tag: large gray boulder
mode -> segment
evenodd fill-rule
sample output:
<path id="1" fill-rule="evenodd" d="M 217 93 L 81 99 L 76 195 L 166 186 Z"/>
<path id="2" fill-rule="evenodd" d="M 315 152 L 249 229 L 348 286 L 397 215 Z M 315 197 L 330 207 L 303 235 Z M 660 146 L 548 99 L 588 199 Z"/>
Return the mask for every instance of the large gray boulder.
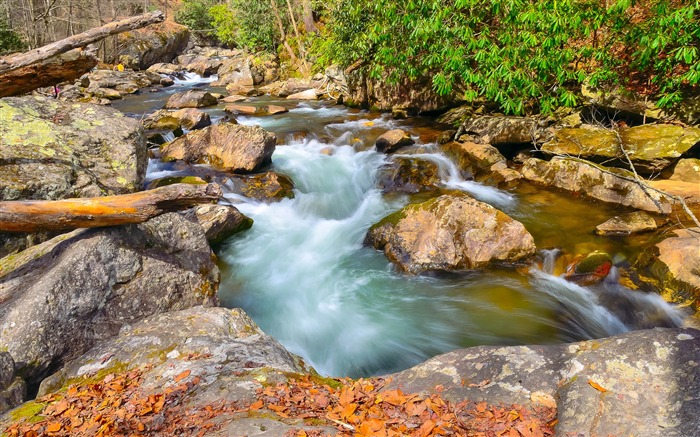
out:
<path id="1" fill-rule="evenodd" d="M 696 436 L 700 426 L 700 382 L 698 375 L 700 359 L 700 331 L 693 329 L 656 329 L 628 333 L 614 337 L 571 344 L 509 347 L 483 346 L 459 350 L 435 357 L 411 369 L 392 375 L 392 381 L 387 389 L 398 387 L 405 393 L 436 393 L 456 403 L 466 399 L 476 402 L 519 404 L 532 407 L 540 405 L 558 407 L 556 434 L 562 436 L 616 436 L 683 437 Z"/>
<path id="2" fill-rule="evenodd" d="M 485 116 L 472 116 L 464 120 L 458 129 L 458 136 L 464 135 L 468 135 L 472 137 L 473 142 L 489 144 L 495 146 L 500 146 L 514 144 L 524 144 L 522 143 L 534 144 L 539 142 L 546 136 L 545 125 L 535 119 L 526 117 L 506 116 Z"/>
<path id="3" fill-rule="evenodd" d="M 636 180 L 633 173 L 623 169 L 606 167 L 584 160 L 573 158 L 554 157 L 550 162 L 535 158 L 526 159 L 521 171 L 524 178 L 539 184 L 580 194 L 586 197 L 609 203 L 613 203 L 651 212 L 666 214 L 670 214 L 674 202 L 672 198 L 654 190 L 643 188 Z"/>
<path id="4" fill-rule="evenodd" d="M 496 184 L 517 182 L 522 177 L 519 172 L 508 167 L 507 160 L 496 147 L 488 144 L 478 144 L 470 142 L 463 142 L 451 141 L 440 146 L 443 152 L 451 158 L 465 174 L 472 175 L 478 180 L 482 182 Z"/>
<path id="5" fill-rule="evenodd" d="M 161 147 L 161 160 L 182 160 L 193 163 L 205 163 L 226 171 L 244 173 L 251 172 L 269 163 L 276 146 L 276 136 L 272 133 L 268 132 L 257 126 L 245 126 L 232 123 L 221 123 L 191 132 Z"/>
<path id="6" fill-rule="evenodd" d="M 230 205 L 207 204 L 197 206 L 187 211 L 186 215 L 196 220 L 202 227 L 208 242 L 213 245 L 218 244 L 222 242 L 229 237 L 250 228 L 253 224 L 253 220 L 243 214 L 236 208 Z"/>
<path id="7" fill-rule="evenodd" d="M 385 252 L 388 259 L 397 265 L 399 269 L 410 274 L 418 274 L 425 271 L 436 270 L 461 270 L 483 268 L 494 262 L 514 262 L 535 254 L 535 246 L 533 238 L 522 224 L 491 206 L 464 195 L 444 195 L 422 203 L 409 205 L 372 226 L 366 236 L 365 243 Z"/>
<path id="8" fill-rule="evenodd" d="M 213 106 L 218 104 L 218 99 L 210 93 L 205 91 L 191 90 L 174 94 L 169 98 L 165 105 L 166 110 L 167 109 L 198 108 L 203 107 Z"/>
<path id="9" fill-rule="evenodd" d="M 21 376 L 34 384 L 61 364 L 84 353 L 98 341 L 115 335 L 123 325 L 131 323 L 153 314 L 205 304 L 216 304 L 219 272 L 201 226 L 177 213 L 168 213 L 138 225 L 78 230 L 64 234 L 12 256 L 0 260 L 0 349 L 10 353 Z"/>
<path id="10" fill-rule="evenodd" d="M 144 133 L 140 123 L 113 109 L 95 105 L 63 102 L 58 100 L 41 97 L 27 96 L 0 99 L 0 195 L 0 200 L 35 199 L 57 199 L 69 197 L 92 197 L 101 195 L 130 193 L 141 189 L 147 165 L 147 151 Z"/>
<path id="11" fill-rule="evenodd" d="M 441 180 L 438 165 L 434 162 L 427 160 L 418 158 L 393 155 L 388 162 L 379 169 L 377 176 L 377 186 L 385 193 L 403 193 L 412 194 L 420 192 L 435 191 L 439 189 L 441 185 Z"/>
<path id="12" fill-rule="evenodd" d="M 263 333 L 253 321 L 240 309 L 193 307 L 185 310 L 155 315 L 123 328 L 116 337 L 99 343 L 88 352 L 65 365 L 62 369 L 43 381 L 38 396 L 58 390 L 68 382 L 82 376 L 109 373 L 109 369 L 144 368 L 144 380 L 142 386 L 145 390 L 161 391 L 178 384 L 173 377 L 190 370 L 189 378 L 199 377 L 201 381 L 188 396 L 187 401 L 190 405 L 204 405 L 216 402 L 237 401 L 242 404 L 254 402 L 257 389 L 279 381 L 287 381 L 287 375 L 304 373 L 308 371 L 300 359 L 287 352 L 275 339 Z"/>
<path id="13" fill-rule="evenodd" d="M 187 45 L 191 33 L 187 27 L 171 21 L 161 23 L 150 25 L 145 28 L 122 33 L 118 36 L 118 40 L 120 49 L 116 61 L 129 68 L 144 70 L 154 64 L 172 61 Z"/>

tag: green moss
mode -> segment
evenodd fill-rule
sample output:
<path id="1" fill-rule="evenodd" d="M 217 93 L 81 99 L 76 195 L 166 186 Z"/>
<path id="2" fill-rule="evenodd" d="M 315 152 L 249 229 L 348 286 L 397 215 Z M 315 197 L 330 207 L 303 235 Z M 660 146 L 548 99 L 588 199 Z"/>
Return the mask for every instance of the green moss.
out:
<path id="1" fill-rule="evenodd" d="M 132 367 L 127 363 L 115 360 L 113 364 L 98 371 L 91 375 L 84 375 L 66 379 L 67 380 L 62 381 L 61 386 L 57 391 L 63 391 L 72 385 L 76 385 L 95 384 L 101 382 L 107 375 L 115 373 L 122 373 L 127 371 Z"/>
<path id="2" fill-rule="evenodd" d="M 22 421 L 30 423 L 34 423 L 43 420 L 43 418 L 40 414 L 46 406 L 48 404 L 34 401 L 29 401 L 9 412 L 9 416 L 13 422 L 18 422 Z"/>

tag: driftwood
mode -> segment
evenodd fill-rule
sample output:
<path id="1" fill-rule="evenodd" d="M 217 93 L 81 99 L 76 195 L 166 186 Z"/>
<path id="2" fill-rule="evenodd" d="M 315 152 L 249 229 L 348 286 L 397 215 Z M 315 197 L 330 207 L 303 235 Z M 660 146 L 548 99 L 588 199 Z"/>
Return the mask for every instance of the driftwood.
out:
<path id="1" fill-rule="evenodd" d="M 160 11 L 154 12 L 113 22 L 107 24 L 44 46 L 27 52 L 2 58 L 0 58 L 0 75 L 47 59 L 76 48 L 83 47 L 115 34 L 144 27 L 150 24 L 158 23 L 164 20 L 164 14 Z"/>
<path id="2" fill-rule="evenodd" d="M 215 184 L 200 185 L 184 184 L 176 184 L 130 194 L 89 198 L 67 199 L 51 201 L 40 200 L 34 201 L 0 201 L 0 231 L 23 232 L 50 231 L 140 223 L 166 212 L 181 210 L 199 204 L 216 202 L 222 195 L 221 188 Z"/>
<path id="3" fill-rule="evenodd" d="M 19 68 L 0 75 L 0 97 L 14 96 L 30 92 L 37 88 L 51 86 L 66 81 L 73 80 L 92 70 L 97 65 L 98 61 L 94 51 L 79 48 L 31 65 Z"/>

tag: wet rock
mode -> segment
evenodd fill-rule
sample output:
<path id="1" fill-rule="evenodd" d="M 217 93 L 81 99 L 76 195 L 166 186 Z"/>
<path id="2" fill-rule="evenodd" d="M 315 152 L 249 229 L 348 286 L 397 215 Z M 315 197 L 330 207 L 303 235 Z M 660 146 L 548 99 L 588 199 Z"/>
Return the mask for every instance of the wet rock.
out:
<path id="1" fill-rule="evenodd" d="M 21 404 L 24 400 L 26 396 L 26 382 L 20 377 L 16 376 L 15 369 L 15 363 L 11 356 L 8 352 L 0 351 L 0 414 Z"/>
<path id="2" fill-rule="evenodd" d="M 122 94 L 118 91 L 113 89 L 105 88 L 97 88 L 95 89 L 90 89 L 89 92 L 95 97 L 100 98 L 104 98 L 110 100 L 115 100 L 122 99 Z"/>
<path id="3" fill-rule="evenodd" d="M 482 346 L 459 350 L 438 356 L 410 369 L 393 375 L 387 390 L 399 387 L 404 393 L 437 393 L 454 403 L 467 399 L 476 402 L 485 401 L 490 404 L 515 403 L 531 407 L 555 403 L 558 410 L 556 436 L 575 436 L 641 435 L 649 437 L 692 436 L 700 427 L 700 419 L 697 413 L 700 379 L 696 377 L 700 360 L 700 331 L 693 329 L 657 329 L 636 331 L 605 339 L 557 345 L 504 347 Z"/>
<path id="4" fill-rule="evenodd" d="M 251 172 L 269 163 L 276 144 L 276 136 L 257 126 L 244 126 L 228 122 L 207 127 L 203 129 L 191 132 L 161 147 L 161 160 L 182 160 L 192 163 L 207 163 L 218 169 L 233 172 Z"/>
<path id="5" fill-rule="evenodd" d="M 0 165 L 0 200 L 35 199 L 57 199 L 69 197 L 91 197 L 109 194 L 122 194 L 136 191 L 142 187 L 147 164 L 147 152 L 143 130 L 138 121 L 128 118 L 116 110 L 95 105 L 64 102 L 50 98 L 27 96 L 28 97 L 0 99 Z"/>
<path id="6" fill-rule="evenodd" d="M 267 113 L 268 115 L 272 115 L 289 112 L 288 109 L 282 106 L 276 105 L 268 105 L 267 108 Z"/>
<path id="7" fill-rule="evenodd" d="M 390 161 L 379 170 L 377 177 L 377 186 L 385 193 L 401 193 L 412 194 L 427 191 L 434 191 L 439 188 L 441 181 L 437 164 L 428 160 L 393 156 Z"/>
<path id="8" fill-rule="evenodd" d="M 240 95 L 250 97 L 263 95 L 263 91 L 257 88 L 250 86 L 244 86 L 236 83 L 226 85 L 226 90 L 229 94 L 234 95 Z"/>
<path id="9" fill-rule="evenodd" d="M 103 70 L 94 70 L 84 77 L 83 82 L 83 86 L 87 88 L 86 92 L 95 94 L 98 89 L 111 89 L 119 92 L 120 95 L 137 93 L 140 89 L 149 87 L 160 84 L 163 78 L 158 74 L 151 72 L 139 72 L 131 70 L 117 71 L 119 70 Z"/>
<path id="10" fill-rule="evenodd" d="M 189 184 L 202 185 L 209 183 L 200 177 L 194 176 L 171 176 L 153 180 L 147 184 L 147 189 L 152 189 L 169 185 L 181 183 Z"/>
<path id="11" fill-rule="evenodd" d="M 189 90 L 189 91 L 173 94 L 166 103 L 165 108 L 168 109 L 195 108 L 211 106 L 218 104 L 218 100 L 209 92 Z"/>
<path id="12" fill-rule="evenodd" d="M 246 87 L 253 87 L 261 82 L 256 83 L 251 70 L 250 62 L 250 58 L 246 57 L 236 57 L 238 58 L 228 59 L 224 61 L 218 70 L 218 80 L 211 85 L 216 86 L 225 86 L 231 84 Z"/>
<path id="13" fill-rule="evenodd" d="M 394 129 L 382 134 L 376 141 L 375 145 L 378 152 L 385 153 L 392 153 L 400 148 L 414 144 L 415 142 L 406 132 L 400 129 Z"/>
<path id="14" fill-rule="evenodd" d="M 195 219 L 203 228 L 208 242 L 213 245 L 218 244 L 222 242 L 229 237 L 250 228 L 253 224 L 253 220 L 242 214 L 235 206 L 210 204 L 208 205 L 200 205 L 188 211 L 186 215 Z"/>
<path id="15" fill-rule="evenodd" d="M 199 129 L 211 125 L 211 119 L 209 114 L 194 108 L 185 108 L 177 111 L 159 110 L 148 116 L 144 121 L 144 127 L 149 130 L 168 131 L 175 131 L 181 128 L 192 130 Z"/>
<path id="16" fill-rule="evenodd" d="M 185 57 L 181 55 L 178 59 L 178 63 L 183 66 L 184 69 L 195 73 L 202 77 L 207 77 L 218 72 L 219 68 L 223 65 L 224 61 L 223 59 L 204 56 L 195 56 L 189 59 L 182 59 Z"/>
<path id="17" fill-rule="evenodd" d="M 260 108 L 255 106 L 247 105 L 235 104 L 231 104 L 225 106 L 224 110 L 225 112 L 238 115 L 238 114 L 247 115 L 261 115 L 265 112 L 264 108 Z"/>
<path id="18" fill-rule="evenodd" d="M 614 130 L 589 126 L 578 128 L 564 128 L 556 132 L 553 139 L 542 146 L 541 150 L 550 154 L 575 156 L 599 162 L 614 160 L 617 166 L 627 166 L 621 147 L 626 151 L 639 174 L 651 174 L 658 173 L 675 162 L 696 144 L 700 143 L 700 128 L 685 128 L 681 126 L 657 124 L 659 125 L 646 125 Z"/>
<path id="19" fill-rule="evenodd" d="M 288 176 L 273 172 L 264 172 L 266 173 L 232 177 L 225 181 L 226 188 L 232 192 L 246 197 L 263 201 L 278 201 L 287 198 L 294 198 L 294 185 L 292 180 Z"/>
<path id="20" fill-rule="evenodd" d="M 635 180 L 631 172 L 621 169 L 604 167 L 581 159 L 571 158 L 554 157 L 551 161 L 546 161 L 535 158 L 526 159 L 521 172 L 525 179 L 541 184 L 580 194 L 586 197 L 610 203 L 619 204 L 646 211 L 667 214 L 671 212 L 673 200 L 669 197 L 652 190 L 645 191 Z"/>
<path id="21" fill-rule="evenodd" d="M 411 274 L 418 274 L 425 271 L 436 270 L 459 270 L 483 268 L 494 262 L 514 262 L 533 255 L 535 251 L 534 241 L 523 225 L 491 206 L 464 195 L 444 195 L 422 203 L 409 205 L 372 226 L 368 232 L 365 243 L 385 252 L 386 256 L 401 270 Z"/>
<path id="22" fill-rule="evenodd" d="M 543 138 L 544 134 L 543 128 L 537 120 L 525 117 L 505 116 L 471 116 L 463 121 L 458 130 L 458 136 L 463 135 L 469 135 L 474 138 L 474 142 L 489 144 L 495 146 L 511 144 L 528 143 L 537 143 Z"/>
<path id="23" fill-rule="evenodd" d="M 568 267 L 565 277 L 568 281 L 575 283 L 582 286 L 589 286 L 600 282 L 606 278 L 614 264 L 610 255 L 603 252 L 595 251 L 582 258 L 577 260 Z"/>
<path id="24" fill-rule="evenodd" d="M 186 108 L 173 112 L 172 114 L 179 122 L 181 127 L 190 130 L 194 130 L 203 128 L 212 124 L 209 114 L 194 108 Z"/>
<path id="25" fill-rule="evenodd" d="M 639 211 L 614 217 L 597 226 L 595 231 L 597 235 L 612 236 L 624 236 L 632 234 L 647 232 L 656 230 L 658 226 L 654 217 L 645 212 Z"/>
<path id="26" fill-rule="evenodd" d="M 277 382 L 286 382 L 286 375 L 307 372 L 300 360 L 288 352 L 273 338 L 263 333 L 253 321 L 240 309 L 208 308 L 194 307 L 185 310 L 155 315 L 124 328 L 116 337 L 98 344 L 88 352 L 63 367 L 60 371 L 43 381 L 39 392 L 40 396 L 59 389 L 71 379 L 97 373 L 106 374 L 111 369 L 139 368 L 150 367 L 144 370 L 142 388 L 146 391 L 159 391 L 178 384 L 174 378 L 186 371 L 190 371 L 187 381 L 198 376 L 200 381 L 187 396 L 185 408 L 189 405 L 203 405 L 216 402 L 237 401 L 241 403 L 252 403 L 255 399 L 256 390 Z"/>
<path id="27" fill-rule="evenodd" d="M 691 228 L 674 230 L 670 236 L 646 250 L 641 254 L 636 266 L 658 280 L 661 289 L 665 289 L 671 294 L 666 297 L 673 302 L 689 302 L 696 308 L 700 299 L 700 241 L 700 228 Z"/>
<path id="28" fill-rule="evenodd" d="M 305 91 L 289 95 L 285 98 L 292 100 L 317 100 L 320 93 L 315 89 L 310 89 Z"/>
<path id="29" fill-rule="evenodd" d="M 179 76 L 182 71 L 183 71 L 182 66 L 171 63 L 157 63 L 148 67 L 147 71 L 159 74 L 162 74 L 170 76 Z"/>
<path id="30" fill-rule="evenodd" d="M 166 22 L 150 25 L 144 28 L 122 33 L 118 35 L 118 42 L 120 49 L 117 62 L 122 63 L 125 67 L 144 70 L 156 63 L 170 62 L 180 52 L 185 49 L 191 33 L 187 27 L 171 21 Z"/>
<path id="31" fill-rule="evenodd" d="M 299 79 L 295 78 L 291 78 L 287 80 L 280 83 L 276 92 L 274 95 L 281 97 L 287 97 L 291 95 L 296 94 L 312 89 L 313 85 L 311 81 L 307 80 Z"/>
<path id="32" fill-rule="evenodd" d="M 495 184 L 510 183 L 517 181 L 522 177 L 518 171 L 508 168 L 506 158 L 493 146 L 486 144 L 479 144 L 468 142 L 449 142 L 442 145 L 441 149 L 456 162 L 459 168 L 467 175 L 473 176 L 482 182 Z"/>
<path id="33" fill-rule="evenodd" d="M 84 353 L 98 341 L 116 335 L 123 325 L 132 323 L 152 314 L 187 308 L 196 305 L 216 304 L 219 272 L 201 226 L 175 213 L 168 213 L 138 225 L 78 230 L 60 236 L 0 261 L 0 278 L 3 283 L 0 294 L 0 348 L 10 353 L 20 374 L 30 383 L 36 383 L 61 364 Z"/>
<path id="34" fill-rule="evenodd" d="M 235 103 L 239 102 L 244 101 L 248 98 L 247 97 L 239 95 L 229 95 L 231 96 L 227 96 L 222 99 L 221 100 L 226 103 Z"/>

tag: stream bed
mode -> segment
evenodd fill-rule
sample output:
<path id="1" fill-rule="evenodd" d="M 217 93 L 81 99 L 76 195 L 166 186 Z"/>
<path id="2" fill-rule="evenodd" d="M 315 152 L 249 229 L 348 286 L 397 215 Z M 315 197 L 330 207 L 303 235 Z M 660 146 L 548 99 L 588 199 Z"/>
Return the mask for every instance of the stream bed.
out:
<path id="1" fill-rule="evenodd" d="M 597 250 L 609 252 L 619 267 L 625 267 L 653 237 L 654 233 L 624 238 L 599 237 L 592 232 L 595 226 L 628 209 L 590 202 L 523 183 L 513 190 L 502 190 L 463 179 L 453 163 L 440 152 L 435 140 L 444 127 L 425 117 L 394 121 L 389 115 L 366 112 L 322 102 L 302 102 L 266 97 L 251 98 L 250 105 L 276 104 L 287 107 L 290 112 L 266 117 L 236 116 L 238 123 L 259 126 L 278 135 L 278 146 L 272 158 L 272 170 L 290 177 L 295 183 L 294 198 L 268 204 L 228 193 L 226 199 L 255 221 L 252 228 L 227 240 L 217 250 L 223 274 L 219 294 L 223 306 L 243 308 L 262 328 L 324 375 L 360 377 L 403 370 L 441 352 L 477 345 L 541 344 L 597 338 L 653 326 L 680 326 L 685 315 L 657 295 L 634 291 L 620 285 L 616 266 L 604 282 L 593 287 L 582 287 L 559 278 L 558 255 L 584 254 Z M 385 195 L 376 187 L 376 175 L 388 157 L 373 150 L 376 137 L 392 128 L 401 128 L 413 136 L 420 148 L 420 157 L 438 163 L 443 187 L 463 191 L 498 208 L 525 225 L 540 250 L 539 263 L 517 269 L 495 268 L 479 271 L 411 277 L 396 272 L 384 254 L 362 244 L 368 228 L 388 214 L 425 196 Z M 129 97 L 113 106 L 136 118 L 162 107 L 169 94 L 193 86 L 206 87 L 195 78 L 162 91 Z M 150 163 L 147 179 L 197 173 L 197 165 L 187 170 L 153 159 Z M 224 116 L 223 105 L 204 109 L 217 121 Z"/>

